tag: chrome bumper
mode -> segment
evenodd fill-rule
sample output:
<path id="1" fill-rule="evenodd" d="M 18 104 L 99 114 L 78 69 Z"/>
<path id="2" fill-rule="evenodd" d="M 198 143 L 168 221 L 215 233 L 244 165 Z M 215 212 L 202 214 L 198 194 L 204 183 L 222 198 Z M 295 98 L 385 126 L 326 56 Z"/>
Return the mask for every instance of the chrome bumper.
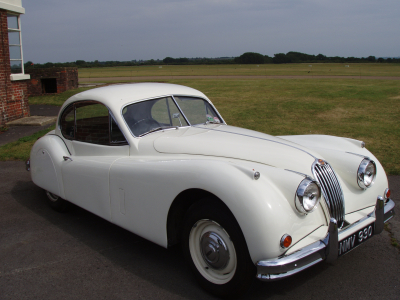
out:
<path id="1" fill-rule="evenodd" d="M 293 275 L 322 261 L 331 262 L 335 261 L 338 257 L 338 251 L 339 233 L 336 220 L 332 217 L 329 224 L 328 232 L 325 238 L 301 249 L 289 255 L 267 260 L 258 261 L 256 265 L 257 269 L 257 279 L 264 281 L 272 281 L 284 278 Z M 348 227 L 340 232 L 341 237 L 345 233 L 351 234 L 356 231 L 358 225 L 362 222 L 375 222 L 374 234 L 378 234 L 382 232 L 384 227 L 384 223 L 390 220 L 395 214 L 394 209 L 395 203 L 389 198 L 386 203 L 383 198 L 379 196 L 376 203 L 375 210 L 369 215 Z"/>

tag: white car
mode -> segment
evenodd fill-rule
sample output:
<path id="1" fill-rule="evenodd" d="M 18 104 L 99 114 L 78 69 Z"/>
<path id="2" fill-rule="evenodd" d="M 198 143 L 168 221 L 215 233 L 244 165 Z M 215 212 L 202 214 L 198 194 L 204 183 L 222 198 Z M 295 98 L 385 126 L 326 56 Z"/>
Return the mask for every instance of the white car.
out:
<path id="1" fill-rule="evenodd" d="M 281 279 L 301 271 L 321 261 L 331 262 L 382 231 L 384 225 L 394 214 L 394 203 L 390 198 L 387 178 L 381 164 L 366 148 L 362 141 L 325 135 L 274 136 L 228 125 L 204 93 L 188 87 L 170 84 L 149 83 L 106 86 L 86 91 L 75 95 L 66 101 L 60 110 L 56 129 L 38 140 L 33 147 L 27 165 L 35 184 L 46 190 L 50 205 L 56 210 L 64 211 L 70 202 L 155 243 L 165 247 L 182 243 L 184 256 L 202 287 L 218 296 L 238 295 L 246 291 L 254 277 L 264 281 Z"/>

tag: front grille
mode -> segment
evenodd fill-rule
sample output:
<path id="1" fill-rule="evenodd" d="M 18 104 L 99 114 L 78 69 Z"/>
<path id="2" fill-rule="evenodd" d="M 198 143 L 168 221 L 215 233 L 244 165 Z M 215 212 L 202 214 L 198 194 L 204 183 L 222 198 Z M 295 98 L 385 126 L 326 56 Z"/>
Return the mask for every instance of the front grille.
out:
<path id="1" fill-rule="evenodd" d="M 342 190 L 336 175 L 330 165 L 325 161 L 320 160 L 316 160 L 313 166 L 313 172 L 314 176 L 319 183 L 321 187 L 323 195 L 328 206 L 331 216 L 337 220 L 338 227 L 341 228 L 344 222 L 345 209 L 344 204 L 344 199 Z"/>

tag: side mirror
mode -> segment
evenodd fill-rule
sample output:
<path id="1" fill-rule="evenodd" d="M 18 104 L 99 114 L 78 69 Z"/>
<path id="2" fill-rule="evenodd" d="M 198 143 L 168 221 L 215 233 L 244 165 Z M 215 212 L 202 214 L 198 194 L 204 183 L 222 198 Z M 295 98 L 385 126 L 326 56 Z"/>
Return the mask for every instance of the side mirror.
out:
<path id="1" fill-rule="evenodd" d="M 181 127 L 182 125 L 180 118 L 180 113 L 174 113 L 173 116 L 173 118 L 177 118 L 179 121 Z"/>

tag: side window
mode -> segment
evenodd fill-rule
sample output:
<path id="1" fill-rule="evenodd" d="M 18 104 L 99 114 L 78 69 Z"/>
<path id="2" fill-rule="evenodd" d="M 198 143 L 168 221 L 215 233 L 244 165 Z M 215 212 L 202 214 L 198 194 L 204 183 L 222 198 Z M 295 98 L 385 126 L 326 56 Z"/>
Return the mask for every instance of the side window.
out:
<path id="1" fill-rule="evenodd" d="M 75 112 L 74 105 L 69 105 L 64 111 L 62 116 L 60 126 L 61 124 L 61 131 L 64 137 L 68 139 L 74 139 L 75 135 Z"/>
<path id="2" fill-rule="evenodd" d="M 78 141 L 103 145 L 116 145 L 127 144 L 126 140 L 115 121 L 109 112 L 107 107 L 95 101 L 83 101 L 81 102 L 77 102 L 66 108 L 61 118 L 61 132 L 65 138 Z"/>
<path id="3" fill-rule="evenodd" d="M 127 142 L 124 135 L 123 134 L 111 114 L 110 115 L 110 143 L 113 144 L 127 144 Z"/>
<path id="4" fill-rule="evenodd" d="M 75 105 L 76 127 L 75 136 L 75 140 L 85 142 L 99 144 L 104 145 L 108 145 L 110 141 L 109 138 L 109 114 L 108 110 L 104 105 L 97 103 L 86 102 L 82 102 Z"/>

